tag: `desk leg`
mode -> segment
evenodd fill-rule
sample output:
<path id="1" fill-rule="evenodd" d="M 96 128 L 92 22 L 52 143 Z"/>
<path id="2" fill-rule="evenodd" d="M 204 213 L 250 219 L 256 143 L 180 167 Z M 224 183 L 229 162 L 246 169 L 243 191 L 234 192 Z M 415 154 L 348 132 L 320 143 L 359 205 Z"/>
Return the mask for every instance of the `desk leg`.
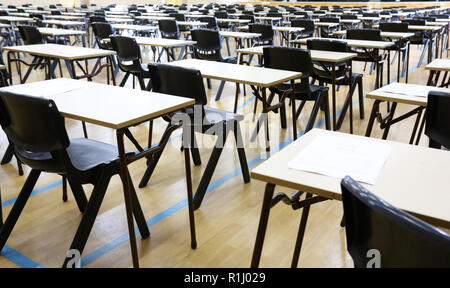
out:
<path id="1" fill-rule="evenodd" d="M 121 176 L 123 187 L 124 197 L 126 212 L 129 234 L 132 258 L 134 268 L 139 268 L 139 263 L 134 225 L 131 195 L 129 183 L 130 180 L 126 160 L 124 144 L 124 131 L 120 129 L 116 131 L 117 135 L 118 150 L 120 159 Z"/>
<path id="2" fill-rule="evenodd" d="M 190 224 L 191 244 L 191 248 L 195 250 L 197 246 L 196 237 L 195 227 L 194 208 L 193 200 L 192 183 L 191 175 L 190 158 L 189 152 L 190 148 L 190 143 L 185 143 L 184 147 L 185 165 L 186 176 L 187 192 L 188 208 Z M 184 137 L 187 138 L 189 137 Z"/>
<path id="3" fill-rule="evenodd" d="M 393 102 L 391 108 L 390 114 L 389 118 L 390 117 L 389 121 L 393 119 L 397 104 L 397 102 Z M 384 130 L 382 138 L 383 140 L 387 139 L 388 134 L 390 129 L 391 124 L 387 124 Z"/>
<path id="4" fill-rule="evenodd" d="M 372 108 L 371 114 L 369 119 L 368 124 L 365 135 L 366 137 L 370 137 L 371 133 L 374 123 L 376 116 L 379 110 L 379 106 L 381 102 L 380 100 L 375 100 L 375 101 Z"/>
<path id="5" fill-rule="evenodd" d="M 300 223 L 296 242 L 293 256 L 291 264 L 291 268 L 297 268 L 299 258 L 300 254 L 306 227 L 308 217 L 310 208 L 310 205 L 306 205 L 308 206 L 303 207 L 303 209 Z M 312 195 L 308 193 L 306 195 L 305 201 L 306 200 L 312 197 Z"/>
<path id="6" fill-rule="evenodd" d="M 296 127 L 297 121 L 296 112 L 295 93 L 295 81 L 293 80 L 291 80 L 291 90 L 292 88 L 291 96 L 291 100 L 292 116 L 293 134 L 293 139 L 296 140 L 297 138 L 297 125 Z M 283 108 L 280 108 L 279 110 L 282 114 L 281 109 L 285 109 Z"/>
<path id="7" fill-rule="evenodd" d="M 268 183 L 266 185 L 263 202 L 259 223 L 258 228 L 251 264 L 251 268 L 258 268 L 261 256 L 265 235 L 271 207 L 272 198 L 274 193 L 275 185 Z"/>
<path id="8" fill-rule="evenodd" d="M 335 63 L 332 63 L 332 108 L 333 118 L 333 131 L 336 131 L 336 70 Z"/>
<path id="9" fill-rule="evenodd" d="M 380 73 L 379 56 L 379 49 L 374 49 L 375 54 L 377 58 L 376 59 L 375 63 L 376 69 L 376 78 L 375 89 L 378 89 L 380 86 Z"/>

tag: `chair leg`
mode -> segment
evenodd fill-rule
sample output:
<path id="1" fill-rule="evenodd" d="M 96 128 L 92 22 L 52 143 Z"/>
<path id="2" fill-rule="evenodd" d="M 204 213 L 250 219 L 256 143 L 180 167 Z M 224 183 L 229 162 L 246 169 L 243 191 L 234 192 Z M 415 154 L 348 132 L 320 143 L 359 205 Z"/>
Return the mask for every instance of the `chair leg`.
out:
<path id="1" fill-rule="evenodd" d="M 98 176 L 97 180 L 82 218 L 69 250 L 77 250 L 81 256 L 83 251 L 94 223 L 100 207 L 105 195 L 111 176 L 109 171 L 105 171 L 109 168 L 104 168 Z M 62 268 L 69 268 L 68 263 L 71 259 L 68 257 L 66 257 L 63 264 Z"/>
<path id="2" fill-rule="evenodd" d="M 218 89 L 215 100 L 217 101 L 220 100 L 224 87 L 225 83 L 225 81 L 221 81 L 221 82 Z"/>
<path id="3" fill-rule="evenodd" d="M 201 165 L 201 160 L 197 142 L 196 139 L 195 133 L 193 130 L 195 129 L 190 129 L 192 130 L 191 141 L 191 153 L 193 160 L 194 165 L 197 166 Z"/>
<path id="4" fill-rule="evenodd" d="M 67 179 L 67 180 L 72 191 L 72 193 L 76 202 L 80 212 L 83 213 L 84 213 L 85 210 L 88 202 L 83 188 L 82 185 L 74 182 L 69 179 Z"/>
<path id="5" fill-rule="evenodd" d="M 62 198 L 63 202 L 67 202 L 68 198 L 67 193 L 67 183 L 66 179 L 67 180 L 65 176 L 62 176 L 62 185 L 63 191 L 62 191 L 63 193 Z"/>
<path id="6" fill-rule="evenodd" d="M 1 161 L 1 165 L 3 165 L 9 163 L 14 155 L 13 147 L 10 143 L 7 148 Z"/>
<path id="7" fill-rule="evenodd" d="M 119 87 L 124 87 L 130 75 L 130 74 L 131 73 L 127 72 L 119 85 Z"/>
<path id="8" fill-rule="evenodd" d="M 297 237 L 294 251 L 293 258 L 291 264 L 291 268 L 295 268 L 297 267 L 300 254 L 302 245 L 308 217 L 310 208 L 310 205 L 303 207 L 302 215 L 300 223 Z M 308 199 L 312 197 L 312 195 L 308 193 L 305 198 Z"/>
<path id="9" fill-rule="evenodd" d="M 32 169 L 25 182 L 21 190 L 17 199 L 14 204 L 12 209 L 3 225 L 1 226 L 0 235 L 0 252 L 1 252 L 9 237 L 28 199 L 40 175 L 41 171 Z"/>
<path id="10" fill-rule="evenodd" d="M 244 181 L 246 183 L 250 182 L 250 177 L 247 160 L 246 158 L 244 144 L 242 137 L 240 125 L 238 121 L 233 121 L 234 123 L 234 134 L 238 153 L 241 169 Z"/>
<path id="11" fill-rule="evenodd" d="M 324 111 L 325 117 L 325 125 L 327 130 L 331 130 L 331 126 L 330 115 L 329 101 L 328 97 L 323 97 L 321 107 L 322 105 L 322 110 Z"/>
<path id="12" fill-rule="evenodd" d="M 311 114 L 306 127 L 305 132 L 305 133 L 311 130 L 313 127 L 318 113 L 322 99 L 320 99 L 324 96 L 320 95 L 319 97 L 320 98 L 315 101 L 314 106 L 311 112 Z"/>
<path id="13" fill-rule="evenodd" d="M 145 239 L 149 237 L 150 236 L 150 232 L 147 225 L 145 218 L 145 216 L 143 212 L 138 198 L 136 192 L 135 188 L 132 182 L 130 174 L 128 174 L 129 183 L 130 187 L 130 191 L 132 202 L 133 214 L 142 238 Z"/>
<path id="14" fill-rule="evenodd" d="M 206 193 L 213 174 L 214 172 L 226 141 L 227 135 L 229 131 L 224 126 L 222 131 L 223 131 L 222 135 L 219 135 L 214 148 L 209 159 L 206 167 L 202 176 L 200 183 L 194 196 L 194 210 L 199 208 Z"/>
<path id="15" fill-rule="evenodd" d="M 302 111 L 302 108 L 303 110 L 305 103 L 306 105 L 306 100 L 302 100 L 299 105 L 296 111 L 296 119 L 298 119 Z"/>

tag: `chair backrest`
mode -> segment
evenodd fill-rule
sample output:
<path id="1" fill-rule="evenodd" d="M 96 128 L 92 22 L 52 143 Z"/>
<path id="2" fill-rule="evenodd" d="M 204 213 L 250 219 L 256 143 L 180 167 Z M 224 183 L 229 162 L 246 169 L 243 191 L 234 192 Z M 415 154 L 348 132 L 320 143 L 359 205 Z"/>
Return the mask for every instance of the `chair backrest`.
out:
<path id="1" fill-rule="evenodd" d="M 262 42 L 267 42 L 271 43 L 273 42 L 274 32 L 272 26 L 273 25 L 267 24 L 253 23 L 248 25 L 250 34 L 251 33 L 258 33 L 262 35 L 258 39 Z"/>
<path id="2" fill-rule="evenodd" d="M 110 38 L 110 36 L 114 34 L 114 30 L 111 24 L 109 23 L 96 22 L 91 24 L 97 45 L 102 49 L 104 49 L 111 50 L 112 48 L 111 44 L 107 42 L 103 42 L 102 40 Z"/>
<path id="3" fill-rule="evenodd" d="M 69 146 L 69 141 L 64 124 L 64 120 L 53 101 L 40 97 L 34 97 L 9 93 L 10 92 L 0 92 L 0 123 L 8 138 L 14 147 L 25 154 L 30 153 L 39 153 L 50 152 L 64 149 Z"/>
<path id="4" fill-rule="evenodd" d="M 116 35 L 110 37 L 111 41 L 111 45 L 116 52 L 119 63 L 123 61 L 131 61 L 136 62 L 141 60 L 141 53 L 140 48 L 135 39 L 131 37 L 128 37 Z"/>
<path id="5" fill-rule="evenodd" d="M 221 48 L 221 40 L 220 35 L 218 30 L 208 29 L 192 29 L 191 34 L 192 40 L 197 42 L 194 46 L 194 55 L 196 58 L 215 61 L 221 61 L 221 56 L 220 52 Z"/>
<path id="6" fill-rule="evenodd" d="M 216 11 L 215 13 L 214 11 L 214 16 L 217 18 L 227 19 L 228 17 L 228 13 L 224 11 Z"/>
<path id="7" fill-rule="evenodd" d="M 332 51 L 337 52 L 348 52 L 349 50 L 347 43 L 345 42 L 333 39 L 315 38 L 317 39 L 311 39 L 307 40 L 307 49 L 312 50 Z"/>
<path id="8" fill-rule="evenodd" d="M 396 208 L 380 199 L 371 193 L 354 180 L 347 176 L 341 181 L 342 196 L 344 212 L 347 249 L 353 259 L 355 267 L 367 267 L 370 256 L 368 259 L 368 251 L 374 249 L 379 251 L 379 260 L 380 267 L 450 267 L 450 236 L 428 224 Z"/>
<path id="9" fill-rule="evenodd" d="M 243 13 L 241 14 L 248 15 L 254 15 L 254 12 L 252 11 L 245 10 L 241 12 Z"/>
<path id="10" fill-rule="evenodd" d="M 294 27 L 300 27 L 304 28 L 304 31 L 305 33 L 314 32 L 314 22 L 313 20 L 301 19 L 292 19 L 291 22 L 291 26 Z"/>
<path id="11" fill-rule="evenodd" d="M 363 15 L 362 13 L 363 17 L 379 17 L 379 13 L 363 13 Z"/>
<path id="12" fill-rule="evenodd" d="M 164 19 L 162 20 L 158 20 L 159 31 L 160 31 L 162 38 L 175 39 L 179 39 L 179 37 L 180 31 L 176 20 Z"/>
<path id="13" fill-rule="evenodd" d="M 267 17 L 273 17 L 282 18 L 282 14 L 278 12 L 269 12 L 265 15 L 267 15 Z"/>
<path id="14" fill-rule="evenodd" d="M 204 84 L 200 71 L 193 69 L 164 64 L 151 63 L 148 67 L 150 72 L 154 92 L 156 92 L 194 99 L 197 105 L 207 105 L 207 99 L 205 91 Z"/>
<path id="15" fill-rule="evenodd" d="M 426 117 L 425 133 L 430 139 L 430 144 L 436 143 L 438 145 L 430 145 L 431 147 L 440 148 L 440 146 L 443 146 L 450 150 L 450 95 L 449 93 L 434 91 L 430 91 L 428 96 L 428 100 L 425 117 Z"/>
<path id="16" fill-rule="evenodd" d="M 340 21 L 340 19 L 336 17 L 320 17 L 319 20 L 319 22 L 334 23 L 339 23 Z"/>
<path id="17" fill-rule="evenodd" d="M 63 15 L 61 11 L 57 10 L 52 10 L 51 13 L 51 15 Z"/>
<path id="18" fill-rule="evenodd" d="M 26 45 L 40 44 L 44 44 L 44 39 L 42 35 L 39 31 L 37 27 L 33 26 L 25 25 L 19 25 L 18 28 L 21 36 L 23 40 Z"/>
<path id="19" fill-rule="evenodd" d="M 401 21 L 403 22 L 401 23 L 408 23 L 410 25 L 419 25 L 421 26 L 426 25 L 426 21 L 422 19 L 405 19 Z"/>
<path id="20" fill-rule="evenodd" d="M 348 29 L 346 33 L 347 40 L 348 39 L 369 40 L 376 41 L 381 41 L 380 30 L 378 29 L 362 28 L 364 29 Z"/>
<path id="21" fill-rule="evenodd" d="M 250 15 L 241 15 L 240 14 L 239 19 L 248 20 L 250 20 L 249 24 L 250 23 L 255 23 L 255 16 L 252 14 L 248 14 Z"/>
<path id="22" fill-rule="evenodd" d="M 103 16 L 93 16 L 89 17 L 89 22 L 92 23 L 100 22 L 107 23 L 106 18 Z"/>
<path id="23" fill-rule="evenodd" d="M 312 76 L 312 72 L 313 66 L 310 51 L 305 49 L 295 48 L 291 47 L 273 46 L 265 46 L 263 49 L 264 67 L 283 70 L 298 72 L 302 72 L 302 80 L 300 84 L 302 90 L 309 91 L 309 85 L 308 78 Z"/>
<path id="24" fill-rule="evenodd" d="M 204 22 L 208 23 L 206 27 L 208 29 L 212 29 L 216 30 L 218 29 L 218 25 L 217 22 L 216 17 L 208 16 L 203 16 L 205 17 L 200 17 L 199 20 L 200 22 Z"/>
<path id="25" fill-rule="evenodd" d="M 379 27 L 381 31 L 392 32 L 408 32 L 408 23 L 395 23 L 387 22 L 383 22 L 379 24 Z"/>
<path id="26" fill-rule="evenodd" d="M 353 20 L 358 19 L 358 16 L 357 15 L 349 14 L 343 14 L 339 17 L 342 19 L 349 19 Z"/>
<path id="27" fill-rule="evenodd" d="M 184 14 L 178 13 L 173 13 L 169 14 L 169 17 L 171 17 L 175 18 L 176 21 L 186 21 L 186 18 Z"/>

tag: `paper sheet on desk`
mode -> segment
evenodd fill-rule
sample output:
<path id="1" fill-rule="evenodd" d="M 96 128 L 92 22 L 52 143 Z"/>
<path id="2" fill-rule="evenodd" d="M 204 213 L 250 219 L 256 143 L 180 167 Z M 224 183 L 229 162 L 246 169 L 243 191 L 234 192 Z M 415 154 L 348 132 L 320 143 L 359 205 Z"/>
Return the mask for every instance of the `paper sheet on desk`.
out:
<path id="1" fill-rule="evenodd" d="M 0 89 L 0 91 L 7 91 L 12 93 L 25 95 L 39 97 L 47 97 L 64 93 L 85 87 L 91 84 L 90 82 L 63 78 L 58 79 L 43 81 L 35 82 L 17 85 L 8 86 Z"/>
<path id="2" fill-rule="evenodd" d="M 363 138 L 351 138 L 328 135 L 319 135 L 304 149 L 292 160 L 288 164 L 288 168 L 321 174 L 332 177 L 341 178 L 348 175 L 355 180 L 369 184 L 375 184 L 379 174 L 391 151 L 392 147 L 388 144 L 367 140 Z"/>
<path id="3" fill-rule="evenodd" d="M 427 97 L 429 92 L 433 90 L 439 90 L 439 88 L 421 85 L 408 84 L 402 83 L 393 83 L 379 89 L 378 91 L 381 92 L 398 94 L 412 96 L 423 97 Z"/>

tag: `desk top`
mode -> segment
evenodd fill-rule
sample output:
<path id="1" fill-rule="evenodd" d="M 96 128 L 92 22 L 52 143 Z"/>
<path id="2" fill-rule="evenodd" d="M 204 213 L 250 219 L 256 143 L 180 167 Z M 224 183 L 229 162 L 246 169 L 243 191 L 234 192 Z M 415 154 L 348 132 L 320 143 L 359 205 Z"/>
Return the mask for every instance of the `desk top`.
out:
<path id="1" fill-rule="evenodd" d="M 85 31 L 75 30 L 65 29 L 51 28 L 43 27 L 39 27 L 38 29 L 40 33 L 44 35 L 55 36 L 68 36 L 81 35 L 85 35 L 86 33 Z"/>
<path id="2" fill-rule="evenodd" d="M 61 114 L 65 117 L 87 122 L 115 129 L 119 129 L 131 126 L 149 120 L 194 104 L 193 99 L 145 91 L 91 82 L 62 78 L 36 82 L 26 84 L 9 86 L 1 89 L 12 92 L 45 97 L 54 100 Z M 69 86 L 74 84 L 74 88 L 64 93 L 51 94 L 43 94 L 52 91 L 61 90 L 60 86 Z M 36 91 L 42 91 L 43 95 L 36 95 Z M 74 83 L 74 81 L 83 83 Z"/>
<path id="3" fill-rule="evenodd" d="M 345 42 L 351 47 L 371 48 L 378 49 L 384 49 L 388 47 L 392 46 L 395 44 L 393 42 L 385 41 L 374 41 L 366 40 L 346 39 L 338 39 L 339 41 L 343 41 Z M 324 39 L 322 38 L 315 37 L 311 37 L 309 38 L 305 38 L 297 40 L 294 41 L 294 43 L 302 44 L 306 44 L 308 39 Z"/>
<path id="4" fill-rule="evenodd" d="M 370 99 L 395 102 L 399 103 L 415 105 L 422 106 L 427 106 L 427 97 L 423 97 L 411 95 L 408 95 L 406 91 L 407 91 L 408 86 L 418 86 L 426 91 L 441 91 L 445 92 L 450 93 L 450 89 L 446 88 L 441 88 L 432 86 L 420 85 L 413 84 L 399 83 L 395 82 L 368 93 L 366 96 L 369 100 Z M 388 86 L 394 87 L 400 91 L 397 93 L 385 92 Z M 406 89 L 402 89 L 403 86 Z"/>
<path id="5" fill-rule="evenodd" d="M 114 29 L 121 30 L 125 30 L 144 31 L 153 31 L 158 29 L 158 27 L 154 26 L 145 25 L 141 25 L 123 24 L 112 24 L 112 26 Z"/>
<path id="6" fill-rule="evenodd" d="M 203 77 L 219 80 L 228 81 L 243 84 L 253 85 L 261 87 L 270 87 L 283 82 L 300 77 L 302 74 L 299 72 L 286 71 L 282 70 L 259 67 L 226 63 L 195 59 L 185 59 L 187 60 L 175 61 L 167 64 L 171 65 L 201 70 L 200 71 Z"/>
<path id="7" fill-rule="evenodd" d="M 414 33 L 408 32 L 393 32 L 381 31 L 380 34 L 381 37 L 398 38 L 409 38 L 414 36 Z M 346 35 L 346 30 L 341 30 L 333 32 L 334 35 Z"/>
<path id="8" fill-rule="evenodd" d="M 187 40 L 175 39 L 158 38 L 148 37 L 132 37 L 135 38 L 138 45 L 148 46 L 169 47 L 182 47 L 184 46 L 196 44 L 196 41 Z M 109 39 L 105 39 L 105 43 L 109 41 Z"/>
<path id="9" fill-rule="evenodd" d="M 435 59 L 430 63 L 425 66 L 426 71 L 427 70 L 440 71 L 450 71 L 450 59 Z"/>
<path id="10" fill-rule="evenodd" d="M 361 184 L 372 193 L 396 207 L 412 214 L 434 225 L 438 225 L 446 228 L 450 227 L 450 194 L 447 188 L 450 186 L 450 177 L 447 177 L 447 171 L 450 171 L 450 153 L 447 151 L 389 141 L 318 129 L 313 129 L 274 155 L 251 171 L 251 178 L 266 182 L 311 193 L 331 199 L 342 200 L 340 184 L 341 179 L 318 174 L 301 171 L 288 168 L 288 162 L 296 156 L 317 136 L 323 134 L 355 139 L 362 138 L 366 140 L 391 144 L 392 150 L 381 172 L 375 185 Z"/>
<path id="11" fill-rule="evenodd" d="M 85 22 L 76 21 L 72 21 L 56 20 L 43 20 L 42 23 L 47 24 L 53 25 L 66 26 L 78 26 L 85 25 Z"/>
<path id="12" fill-rule="evenodd" d="M 261 34 L 257 33 L 242 32 L 228 31 L 220 31 L 220 35 L 223 37 L 237 38 L 246 39 L 256 38 L 261 36 Z"/>
<path id="13" fill-rule="evenodd" d="M 353 58 L 357 56 L 357 54 L 355 53 L 336 52 L 328 51 L 314 50 L 310 50 L 312 60 L 336 63 L 342 62 Z M 244 54 L 263 55 L 263 47 L 265 46 L 256 46 L 258 47 L 254 47 L 242 49 L 239 49 L 235 52 L 239 53 Z"/>
<path id="14" fill-rule="evenodd" d="M 102 57 L 116 54 L 114 51 L 81 47 L 72 46 L 57 44 L 53 44 L 47 43 L 49 44 L 24 45 L 4 47 L 4 50 L 9 51 L 20 52 L 38 56 L 50 57 L 68 60 L 73 60 L 91 58 Z"/>

